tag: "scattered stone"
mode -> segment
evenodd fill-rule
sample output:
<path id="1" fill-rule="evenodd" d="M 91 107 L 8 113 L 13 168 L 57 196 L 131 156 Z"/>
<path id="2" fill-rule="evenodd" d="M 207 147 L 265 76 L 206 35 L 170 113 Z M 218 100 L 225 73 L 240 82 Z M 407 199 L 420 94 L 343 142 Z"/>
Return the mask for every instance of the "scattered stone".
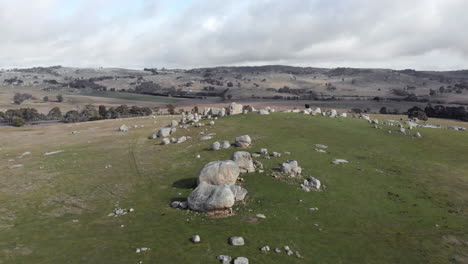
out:
<path id="1" fill-rule="evenodd" d="M 261 156 L 261 155 L 257 153 L 254 153 L 250 155 L 254 158 L 257 158 Z"/>
<path id="2" fill-rule="evenodd" d="M 119 127 L 119 131 L 123 132 L 127 132 L 129 129 L 126 125 L 122 125 Z"/>
<path id="3" fill-rule="evenodd" d="M 269 252 L 270 251 L 270 247 L 269 246 L 265 246 L 260 249 L 263 253 Z"/>
<path id="4" fill-rule="evenodd" d="M 233 155 L 231 159 L 235 162 L 236 162 L 239 167 L 241 173 L 248 173 L 253 172 L 256 170 L 255 169 L 252 158 L 250 153 L 245 151 L 238 151 L 233 154 Z"/>
<path id="5" fill-rule="evenodd" d="M 223 264 L 230 264 L 232 259 L 230 256 L 223 255 L 219 255 L 218 257 L 217 255 L 217 259 Z"/>
<path id="6" fill-rule="evenodd" d="M 24 153 L 18 156 L 18 158 L 23 158 L 24 156 L 31 155 L 31 152 L 24 152 Z"/>
<path id="7" fill-rule="evenodd" d="M 160 144 L 163 145 L 167 145 L 171 143 L 169 142 L 171 142 L 169 138 L 163 138 L 163 139 Z"/>
<path id="8" fill-rule="evenodd" d="M 193 243 L 200 243 L 201 241 L 201 239 L 199 235 L 196 235 L 192 237 L 191 240 Z"/>
<path id="9" fill-rule="evenodd" d="M 298 166 L 298 162 L 294 160 L 290 160 L 282 164 L 280 169 L 282 173 L 285 173 L 289 175 L 294 177 L 300 175 L 302 171 L 302 168 Z"/>
<path id="10" fill-rule="evenodd" d="M 277 253 L 281 253 L 281 249 L 277 248 L 276 248 L 273 250 Z"/>
<path id="11" fill-rule="evenodd" d="M 277 152 L 274 152 L 270 155 L 273 157 L 281 157 L 281 154 Z"/>
<path id="12" fill-rule="evenodd" d="M 222 141 L 221 144 L 221 148 L 224 149 L 229 149 L 231 147 L 231 143 L 230 145 L 229 141 Z"/>
<path id="13" fill-rule="evenodd" d="M 188 207 L 187 201 L 183 201 L 179 203 L 179 208 L 183 209 L 187 209 Z"/>
<path id="14" fill-rule="evenodd" d="M 199 154 L 195 156 L 197 157 L 196 158 L 200 159 L 201 157 Z"/>
<path id="15" fill-rule="evenodd" d="M 170 127 L 174 127 L 178 126 L 179 122 L 178 124 L 178 121 L 174 120 L 173 119 L 169 125 Z"/>
<path id="16" fill-rule="evenodd" d="M 255 168 L 260 170 L 264 168 L 264 165 L 259 161 L 255 160 L 253 161 L 254 165 Z"/>
<path id="17" fill-rule="evenodd" d="M 163 127 L 165 128 L 160 128 L 157 133 L 157 137 L 168 137 L 171 133 L 171 128 L 169 127 Z"/>
<path id="18" fill-rule="evenodd" d="M 257 218 L 261 218 L 266 219 L 266 216 L 263 214 L 257 214 L 256 216 Z"/>
<path id="19" fill-rule="evenodd" d="M 401 127 L 399 128 L 399 132 L 400 132 L 404 134 L 406 134 L 406 132 L 405 128 Z"/>
<path id="20" fill-rule="evenodd" d="M 174 201 L 171 203 L 171 207 L 174 208 L 178 208 L 180 204 L 180 201 Z"/>
<path id="21" fill-rule="evenodd" d="M 15 164 L 17 165 L 12 165 L 8 167 L 11 169 L 23 167 L 25 166 L 22 164 Z"/>
<path id="22" fill-rule="evenodd" d="M 212 136 L 207 136 L 209 135 L 202 137 L 199 139 L 202 141 L 204 141 L 212 139 Z"/>
<path id="23" fill-rule="evenodd" d="M 284 246 L 284 249 L 287 253 L 287 255 L 292 256 L 294 254 L 289 247 L 290 246 Z"/>
<path id="24" fill-rule="evenodd" d="M 315 146 L 318 148 L 327 149 L 328 147 L 328 146 L 321 144 L 316 144 Z"/>
<path id="25" fill-rule="evenodd" d="M 205 182 L 216 185 L 223 184 L 235 184 L 240 173 L 240 169 L 236 162 L 230 160 L 225 161 L 214 161 L 207 164 L 203 167 L 198 176 L 198 182 Z"/>
<path id="26" fill-rule="evenodd" d="M 249 260 L 245 257 L 239 257 L 234 260 L 234 264 L 249 264 Z"/>
<path id="27" fill-rule="evenodd" d="M 266 148 L 262 148 L 260 151 L 260 154 L 267 155 L 268 154 L 268 150 Z"/>
<path id="28" fill-rule="evenodd" d="M 217 140 L 216 142 L 212 143 L 212 145 L 210 149 L 212 150 L 216 150 L 215 151 L 220 149 L 221 145 Z"/>
<path id="29" fill-rule="evenodd" d="M 237 137 L 235 140 L 235 143 L 237 147 L 241 147 L 245 148 L 251 146 L 251 141 L 252 143 L 250 136 L 246 135 L 242 135 L 244 136 Z"/>
<path id="30" fill-rule="evenodd" d="M 291 152 L 284 152 L 284 154 L 289 155 L 291 155 Z"/>
<path id="31" fill-rule="evenodd" d="M 344 159 L 336 159 L 331 162 L 336 165 L 340 164 L 344 164 L 348 163 L 348 161 Z"/>
<path id="32" fill-rule="evenodd" d="M 176 143 L 179 144 L 185 142 L 187 139 L 187 137 L 183 136 L 181 137 L 178 139 L 177 139 Z"/>
<path id="33" fill-rule="evenodd" d="M 320 180 L 317 179 L 313 177 L 308 178 L 310 179 L 304 180 L 304 184 L 305 186 L 309 186 L 314 188 L 318 190 L 319 189 L 321 188 L 321 184 Z"/>
<path id="34" fill-rule="evenodd" d="M 263 115 L 269 115 L 270 112 L 266 110 L 260 110 L 259 109 L 258 114 Z"/>
<path id="35" fill-rule="evenodd" d="M 239 104 L 237 104 L 234 102 L 230 104 L 228 111 L 229 115 L 231 115 L 242 114 L 243 112 L 243 105 Z"/>
<path id="36" fill-rule="evenodd" d="M 171 138 L 170 141 L 172 143 L 177 143 L 177 139 L 175 138 Z"/>
<path id="37" fill-rule="evenodd" d="M 416 132 L 414 135 L 414 137 L 419 138 L 423 137 L 422 136 L 419 132 Z"/>
<path id="38" fill-rule="evenodd" d="M 77 135 L 81 132 L 77 131 L 72 131 L 71 134 L 73 135 Z M 119 128 L 119 130 L 120 130 L 120 129 Z"/>
<path id="39" fill-rule="evenodd" d="M 306 192 L 310 192 L 310 189 L 306 186 L 304 184 L 300 184 L 302 190 Z"/>
<path id="40" fill-rule="evenodd" d="M 141 247 L 143 248 L 138 248 L 136 249 L 136 253 L 140 253 L 145 251 L 149 251 L 150 249 L 151 248 Z"/>
<path id="41" fill-rule="evenodd" d="M 233 246 L 242 246 L 246 243 L 245 242 L 243 237 L 233 237 L 229 238 L 229 244 Z"/>
<path id="42" fill-rule="evenodd" d="M 325 150 L 316 148 L 315 151 L 318 152 L 322 153 L 326 153 L 326 151 Z"/>
<path id="43" fill-rule="evenodd" d="M 210 120 L 209 125 L 214 126 L 215 124 L 215 122 L 214 121 L 211 121 Z"/>
<path id="44" fill-rule="evenodd" d="M 64 150 L 59 150 L 57 151 L 47 152 L 43 154 L 47 156 L 49 155 L 52 155 L 64 152 Z"/>
<path id="45" fill-rule="evenodd" d="M 228 185 L 234 195 L 235 201 L 240 201 L 244 200 L 244 199 L 248 192 L 246 189 L 241 187 L 242 186 L 234 185 Z"/>

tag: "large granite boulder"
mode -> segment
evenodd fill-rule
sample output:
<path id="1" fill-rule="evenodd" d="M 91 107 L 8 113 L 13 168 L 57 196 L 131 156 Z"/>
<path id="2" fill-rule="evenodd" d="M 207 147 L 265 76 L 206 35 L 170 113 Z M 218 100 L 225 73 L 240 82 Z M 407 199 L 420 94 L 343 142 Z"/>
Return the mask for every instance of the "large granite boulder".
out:
<path id="1" fill-rule="evenodd" d="M 226 209 L 230 208 L 234 205 L 235 201 L 235 197 L 232 191 L 228 185 L 212 185 L 205 182 L 201 182 L 198 186 L 189 196 L 187 200 L 188 206 L 191 210 L 205 212 L 209 211 Z"/>
<path id="2" fill-rule="evenodd" d="M 251 154 L 249 152 L 243 151 L 238 151 L 234 153 L 231 159 L 235 162 L 236 162 L 239 167 L 241 173 L 252 172 L 256 171 L 255 170 Z"/>
<path id="3" fill-rule="evenodd" d="M 247 147 L 251 146 L 252 141 L 250 137 L 251 136 L 245 135 L 237 137 L 236 136 L 235 142 L 236 146 L 241 147 Z"/>
<path id="4" fill-rule="evenodd" d="M 232 103 L 231 103 L 228 110 L 230 116 L 231 115 L 242 114 L 243 112 L 243 105 L 239 104 L 237 104 L 234 102 Z"/>
<path id="5" fill-rule="evenodd" d="M 236 162 L 230 160 L 225 161 L 214 161 L 207 164 L 204 167 L 200 172 L 198 178 L 198 183 L 205 182 L 215 185 L 226 184 L 235 184 L 240 173 L 240 170 Z"/>

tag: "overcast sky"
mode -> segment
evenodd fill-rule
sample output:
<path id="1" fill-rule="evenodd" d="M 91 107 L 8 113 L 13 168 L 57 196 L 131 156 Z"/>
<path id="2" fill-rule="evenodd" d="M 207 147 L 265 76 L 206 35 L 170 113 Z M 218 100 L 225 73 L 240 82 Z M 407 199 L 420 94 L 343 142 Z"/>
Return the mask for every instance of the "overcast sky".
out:
<path id="1" fill-rule="evenodd" d="M 468 69 L 468 0 L 222 0 L 0 0 L 0 68 L 60 65 L 84 67 L 115 67 L 138 68 L 147 67 L 188 68 L 209 66 L 281 64 L 320 67 L 360 67 L 433 70 Z"/>

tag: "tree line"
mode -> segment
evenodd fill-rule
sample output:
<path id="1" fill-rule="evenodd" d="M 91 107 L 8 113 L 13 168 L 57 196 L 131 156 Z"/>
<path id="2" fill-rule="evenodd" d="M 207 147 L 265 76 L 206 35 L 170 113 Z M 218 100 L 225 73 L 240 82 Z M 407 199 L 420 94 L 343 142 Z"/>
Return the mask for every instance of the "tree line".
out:
<path id="1" fill-rule="evenodd" d="M 91 121 L 107 119 L 112 119 L 130 117 L 147 116 L 152 114 L 154 112 L 148 107 L 144 107 L 121 105 L 117 107 L 112 107 L 108 108 L 102 104 L 98 107 L 91 105 L 86 105 L 83 110 L 79 111 L 75 110 L 71 110 L 63 114 L 59 107 L 55 107 L 50 110 L 47 115 L 40 113 L 34 108 L 30 108 L 10 109 L 4 112 L 0 112 L 0 123 L 5 123 L 19 127 L 24 125 L 28 122 L 49 121 L 56 121 L 69 123 Z"/>

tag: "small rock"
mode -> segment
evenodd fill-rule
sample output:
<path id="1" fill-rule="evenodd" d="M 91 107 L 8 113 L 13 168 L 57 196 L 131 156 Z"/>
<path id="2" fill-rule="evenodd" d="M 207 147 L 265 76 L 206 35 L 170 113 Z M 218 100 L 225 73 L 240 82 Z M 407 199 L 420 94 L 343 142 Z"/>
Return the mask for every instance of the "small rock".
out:
<path id="1" fill-rule="evenodd" d="M 270 247 L 269 246 L 265 246 L 260 249 L 260 250 L 265 253 L 270 251 Z"/>
<path id="2" fill-rule="evenodd" d="M 213 143 L 210 149 L 212 150 L 216 150 L 215 151 L 220 149 L 221 145 L 218 141 L 217 141 Z"/>
<path id="3" fill-rule="evenodd" d="M 281 155 L 281 154 L 277 152 L 274 152 L 270 155 L 273 157 L 280 157 Z"/>
<path id="4" fill-rule="evenodd" d="M 336 165 L 340 164 L 344 164 L 348 163 L 348 161 L 344 159 L 336 159 L 333 161 L 331 162 Z"/>
<path id="5" fill-rule="evenodd" d="M 266 216 L 263 214 L 257 214 L 256 216 L 257 218 L 261 218 L 266 219 Z"/>
<path id="6" fill-rule="evenodd" d="M 326 149 L 328 148 L 328 146 L 321 144 L 316 144 L 315 146 L 319 148 Z"/>
<path id="7" fill-rule="evenodd" d="M 231 263 L 232 258 L 229 256 L 224 255 L 220 255 L 216 257 L 218 258 L 217 259 L 223 264 L 227 264 Z"/>
<path id="8" fill-rule="evenodd" d="M 262 148 L 260 151 L 260 154 L 267 155 L 268 154 L 268 150 L 266 148 Z"/>
<path id="9" fill-rule="evenodd" d="M 163 145 L 167 145 L 171 143 L 170 139 L 168 138 L 164 138 L 161 142 L 160 144 Z"/>
<path id="10" fill-rule="evenodd" d="M 249 264 L 249 260 L 247 258 L 243 257 L 239 257 L 234 260 L 234 264 Z"/>
<path id="11" fill-rule="evenodd" d="M 201 239 L 199 235 L 196 235 L 192 237 L 191 240 L 193 243 L 200 243 L 201 241 Z"/>
<path id="12" fill-rule="evenodd" d="M 279 248 L 275 248 L 274 251 L 277 253 L 281 253 L 281 250 Z"/>
<path id="13" fill-rule="evenodd" d="M 171 203 L 171 207 L 175 208 L 179 207 L 179 206 L 181 202 L 179 201 L 174 201 Z"/>
<path id="14" fill-rule="evenodd" d="M 227 149 L 231 147 L 231 145 L 229 141 L 222 141 L 220 145 L 221 148 L 223 149 Z"/>
<path id="15" fill-rule="evenodd" d="M 229 239 L 229 243 L 233 246 L 242 246 L 246 243 L 245 242 L 243 237 L 232 237 Z"/>

